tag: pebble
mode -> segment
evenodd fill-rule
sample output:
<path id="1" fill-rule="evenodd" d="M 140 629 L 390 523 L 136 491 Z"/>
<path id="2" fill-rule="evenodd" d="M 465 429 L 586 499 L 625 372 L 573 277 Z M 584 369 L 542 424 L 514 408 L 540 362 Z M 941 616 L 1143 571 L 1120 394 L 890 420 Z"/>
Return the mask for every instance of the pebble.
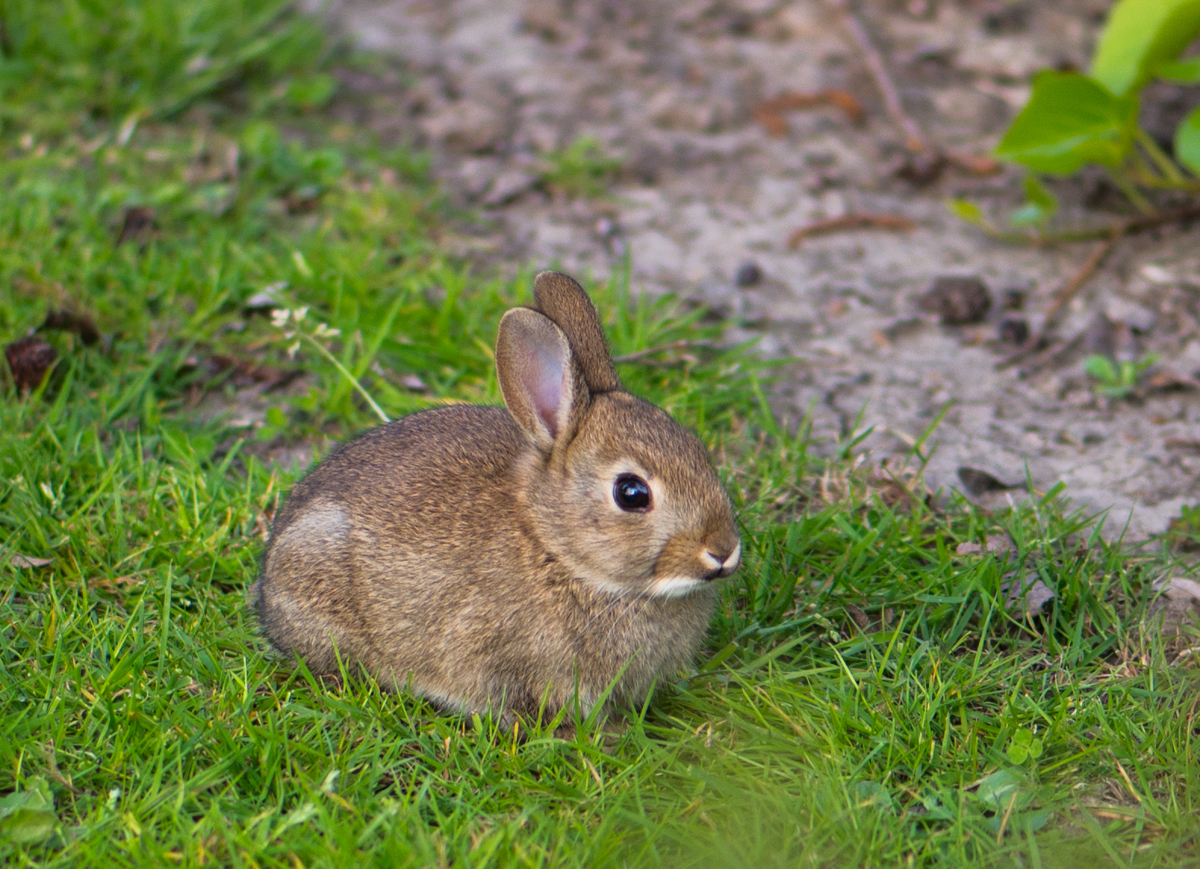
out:
<path id="1" fill-rule="evenodd" d="M 1015 345 L 1023 345 L 1028 339 L 1030 332 L 1027 321 L 1022 317 L 1014 317 L 1010 316 L 1001 320 L 998 327 L 998 339 L 1004 342 Z"/>
<path id="2" fill-rule="evenodd" d="M 739 265 L 735 273 L 734 281 L 736 286 L 743 288 L 751 287 L 760 283 L 763 278 L 763 273 L 759 265 L 753 261 L 745 261 Z"/>

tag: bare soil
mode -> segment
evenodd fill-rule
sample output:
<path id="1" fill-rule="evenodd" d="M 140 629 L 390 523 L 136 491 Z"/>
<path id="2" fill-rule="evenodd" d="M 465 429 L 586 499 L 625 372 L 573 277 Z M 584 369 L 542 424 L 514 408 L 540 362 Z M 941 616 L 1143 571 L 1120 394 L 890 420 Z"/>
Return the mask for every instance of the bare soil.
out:
<path id="1" fill-rule="evenodd" d="M 1106 533 L 1139 540 L 1163 531 L 1184 505 L 1200 502 L 1200 224 L 1173 226 L 1121 240 L 1051 330 L 1052 352 L 1003 368 L 1017 321 L 1036 331 L 1054 295 L 1088 258 L 1094 242 L 1037 247 L 998 242 L 947 212 L 948 197 L 969 198 L 1000 220 L 1021 201 L 1020 173 L 1011 167 L 988 177 L 951 166 L 923 185 L 900 177 L 904 142 L 843 23 L 822 0 L 341 0 L 325 7 L 334 22 L 359 44 L 396 59 L 384 72 L 343 72 L 344 111 L 376 126 L 385 138 L 430 148 L 438 175 L 461 203 L 483 209 L 484 221 L 458 242 L 490 268 L 557 267 L 603 279 L 631 257 L 634 288 L 703 301 L 737 322 L 733 337 L 760 336 L 762 353 L 797 359 L 778 389 L 778 409 L 796 421 L 807 412 L 825 450 L 870 426 L 872 433 L 857 447 L 871 462 L 902 456 L 949 404 L 933 435 L 925 479 L 933 489 L 964 488 L 957 471 L 965 466 L 1045 492 L 1061 480 L 1076 506 L 1109 511 Z M 937 147 L 964 155 L 986 155 L 1027 96 L 1030 76 L 1043 67 L 1086 68 L 1108 0 L 863 0 L 859 13 L 887 64 L 908 112 Z M 570 199 L 540 182 L 544 154 L 563 149 L 584 135 L 624 161 L 619 179 L 606 198 Z M 978 278 L 992 301 L 982 322 L 950 327 L 918 302 L 939 276 Z M 1093 351 L 1131 359 L 1159 353 L 1154 375 L 1129 398 L 1099 398 L 1082 364 Z M 773 138 L 755 118 L 754 107 L 782 93 L 848 91 L 867 109 L 861 124 L 832 106 L 788 112 L 785 135 Z M 1120 196 L 1097 174 L 1053 182 L 1078 225 L 1101 225 L 1127 214 Z M 796 228 L 861 212 L 909 219 L 911 231 L 868 228 L 806 238 L 793 250 L 786 242 Z M 1156 135 L 1167 133 L 1195 96 L 1159 86 L 1148 98 L 1143 118 Z M 1003 503 L 1013 490 L 982 495 L 984 505 Z"/>

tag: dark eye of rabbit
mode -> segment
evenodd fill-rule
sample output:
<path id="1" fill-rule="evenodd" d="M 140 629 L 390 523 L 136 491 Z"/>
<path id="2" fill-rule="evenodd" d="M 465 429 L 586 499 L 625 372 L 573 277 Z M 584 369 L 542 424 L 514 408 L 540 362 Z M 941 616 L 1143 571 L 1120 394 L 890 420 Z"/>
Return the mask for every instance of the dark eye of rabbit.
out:
<path id="1" fill-rule="evenodd" d="M 623 511 L 642 511 L 648 508 L 650 503 L 650 491 L 647 483 L 638 476 L 631 474 L 622 474 L 616 480 L 614 485 L 613 496 L 616 503 Z"/>

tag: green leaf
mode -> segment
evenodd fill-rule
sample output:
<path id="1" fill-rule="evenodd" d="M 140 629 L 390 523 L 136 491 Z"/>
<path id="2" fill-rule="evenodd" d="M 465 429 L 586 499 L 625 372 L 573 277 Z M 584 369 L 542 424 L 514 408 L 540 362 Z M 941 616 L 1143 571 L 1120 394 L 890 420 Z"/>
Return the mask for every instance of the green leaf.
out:
<path id="1" fill-rule="evenodd" d="M 1156 71 L 1156 75 L 1162 78 L 1182 84 L 1193 84 L 1200 83 L 1200 55 L 1181 61 L 1170 62 L 1159 65 Z"/>
<path id="2" fill-rule="evenodd" d="M 1196 107 L 1187 115 L 1176 130 L 1174 138 L 1174 152 L 1177 159 L 1193 172 L 1200 175 L 1200 107 Z"/>
<path id="3" fill-rule="evenodd" d="M 1034 174 L 1027 174 L 1024 180 L 1024 189 L 1027 201 L 1049 214 L 1053 214 L 1058 209 L 1058 202 L 1055 196 L 1043 186 Z"/>
<path id="4" fill-rule="evenodd" d="M 1091 162 L 1109 166 L 1118 166 L 1131 150 L 1136 129 L 1138 102 L 1135 97 L 1116 97 L 1101 84 L 1083 75 L 1045 71 L 1035 77 L 1030 101 L 1013 122 L 995 151 L 999 157 L 1023 164 L 1038 172 L 1068 174 Z"/>
<path id="5" fill-rule="evenodd" d="M 274 156 L 281 148 L 281 136 L 277 127 L 267 121 L 252 121 L 243 131 L 241 137 L 241 148 L 252 158 L 265 161 Z"/>
<path id="6" fill-rule="evenodd" d="M 28 782 L 26 790 L 13 792 L 0 799 L 0 837 L 19 843 L 35 843 L 43 841 L 53 835 L 57 822 L 54 810 L 54 799 L 47 782 L 39 777 Z"/>
<path id="7" fill-rule="evenodd" d="M 895 804 L 887 787 L 877 782 L 871 781 L 861 781 L 856 786 L 858 798 L 862 804 L 873 804 L 886 811 L 895 811 Z"/>
<path id="8" fill-rule="evenodd" d="M 1103 384 L 1114 384 L 1119 382 L 1119 374 L 1112 360 L 1103 355 L 1097 354 L 1086 357 L 1084 364 L 1086 373 L 1093 378 Z"/>
<path id="9" fill-rule="evenodd" d="M 1113 8 L 1099 42 L 1092 64 L 1091 75 L 1118 96 L 1132 93 L 1148 81 L 1162 64 L 1175 60 L 1200 32 L 1200 0 L 1120 0 Z"/>
<path id="10" fill-rule="evenodd" d="M 984 778 L 972 796 L 978 801 L 989 808 L 1003 807 L 1012 797 L 1013 792 L 1024 782 L 1024 777 L 1014 770 L 1006 768 L 998 771 Z"/>
<path id="11" fill-rule="evenodd" d="M 956 198 L 950 198 L 946 203 L 948 209 L 952 214 L 965 222 L 975 225 L 983 225 L 985 221 L 982 211 L 976 204 L 964 199 Z"/>
<path id="12" fill-rule="evenodd" d="M 288 83 L 285 94 L 285 98 L 290 105 L 301 110 L 310 110 L 322 107 L 328 103 L 333 96 L 338 84 L 336 79 L 330 75 L 321 73 L 294 79 Z"/>

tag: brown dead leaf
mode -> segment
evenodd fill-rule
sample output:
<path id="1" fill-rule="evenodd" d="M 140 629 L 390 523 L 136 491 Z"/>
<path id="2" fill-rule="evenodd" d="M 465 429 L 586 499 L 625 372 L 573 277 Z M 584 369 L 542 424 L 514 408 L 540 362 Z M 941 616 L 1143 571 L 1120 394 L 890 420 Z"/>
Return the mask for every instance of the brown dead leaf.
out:
<path id="1" fill-rule="evenodd" d="M 866 631 L 870 626 L 870 620 L 866 613 L 859 607 L 853 604 L 846 604 L 846 608 L 847 612 L 855 623 L 861 630 Z"/>
<path id="2" fill-rule="evenodd" d="M 989 176 L 999 173 L 1002 168 L 1001 162 L 987 155 L 947 152 L 945 156 L 948 162 L 953 166 L 974 175 L 983 176 Z"/>
<path id="3" fill-rule="evenodd" d="M 6 562 L 14 567 L 22 569 L 31 569 L 46 566 L 52 564 L 53 559 L 30 556 L 15 552 L 4 547 L 0 547 L 0 563 Z"/>
<path id="4" fill-rule="evenodd" d="M 102 591 L 111 594 L 118 594 L 120 591 L 120 586 L 135 586 L 141 584 L 141 580 L 135 575 L 126 575 L 113 578 L 91 578 L 87 580 L 87 585 L 90 590 Z"/>
<path id="5" fill-rule="evenodd" d="M 40 328 L 71 332 L 78 335 L 83 344 L 91 346 L 97 343 L 100 338 L 100 333 L 91 318 L 66 309 L 49 309 Z"/>
<path id="6" fill-rule="evenodd" d="M 827 89 L 819 91 L 805 93 L 799 92 L 787 92 L 758 104 L 753 110 L 754 117 L 763 127 L 770 137 L 777 138 L 785 136 L 787 132 L 786 112 L 827 106 L 836 108 L 843 112 L 852 123 L 859 123 L 864 119 L 866 114 L 862 105 L 857 98 L 847 91 L 839 89 Z"/>
<path id="7" fill-rule="evenodd" d="M 18 391 L 30 391 L 38 387 L 57 358 L 57 354 L 53 346 L 37 335 L 29 335 L 10 344 L 5 349 L 5 355 Z"/>
<path id="8" fill-rule="evenodd" d="M 1009 609 L 1015 609 L 1020 608 L 1026 616 L 1038 615 L 1046 605 L 1056 597 L 1056 593 L 1041 580 L 1036 572 L 1030 572 L 1020 581 L 1008 580 L 1001 583 L 1001 591 L 1005 597 L 1006 604 Z"/>
<path id="9" fill-rule="evenodd" d="M 1147 392 L 1182 391 L 1200 389 L 1200 379 L 1167 369 L 1155 372 L 1144 382 L 1143 389 Z"/>
<path id="10" fill-rule="evenodd" d="M 117 246 L 127 241 L 144 239 L 150 234 L 154 226 L 155 212 L 153 208 L 142 206 L 128 207 L 123 214 L 122 223 L 116 242 Z"/>

